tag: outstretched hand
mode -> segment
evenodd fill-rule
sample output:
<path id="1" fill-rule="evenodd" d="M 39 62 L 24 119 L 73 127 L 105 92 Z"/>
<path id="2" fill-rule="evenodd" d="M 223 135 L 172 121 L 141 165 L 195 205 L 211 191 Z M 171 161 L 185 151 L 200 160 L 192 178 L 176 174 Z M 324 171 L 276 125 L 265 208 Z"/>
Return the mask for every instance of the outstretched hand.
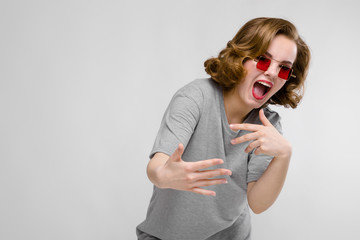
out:
<path id="1" fill-rule="evenodd" d="M 263 125 L 243 123 L 244 124 L 231 124 L 230 127 L 234 131 L 241 130 L 251 131 L 253 133 L 249 133 L 234 139 L 230 142 L 233 144 L 238 144 L 249 141 L 252 141 L 245 150 L 246 154 L 256 148 L 253 154 L 265 154 L 271 156 L 277 157 L 281 156 L 288 157 L 291 155 L 291 145 L 277 130 L 266 117 L 262 108 L 259 112 L 260 121 L 261 121 Z"/>
<path id="2" fill-rule="evenodd" d="M 172 189 L 188 191 L 200 194 L 205 195 L 215 196 L 217 194 L 213 191 L 204 189 L 202 187 L 214 185 L 227 183 L 227 180 L 224 178 L 210 179 L 223 175 L 230 175 L 233 173 L 227 169 L 201 170 L 224 163 L 222 159 L 211 159 L 194 162 L 186 162 L 182 160 L 182 155 L 184 151 L 184 146 L 180 143 L 178 147 L 175 151 L 169 158 L 163 166 L 158 169 L 158 174 L 161 183 L 158 187 L 165 188 L 170 188 Z"/>

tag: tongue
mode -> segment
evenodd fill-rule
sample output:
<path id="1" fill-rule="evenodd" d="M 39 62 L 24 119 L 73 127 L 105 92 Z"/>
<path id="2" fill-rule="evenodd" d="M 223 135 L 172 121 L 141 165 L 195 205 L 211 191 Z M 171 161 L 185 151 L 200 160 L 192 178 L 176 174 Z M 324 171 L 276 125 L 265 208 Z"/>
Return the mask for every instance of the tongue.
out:
<path id="1" fill-rule="evenodd" d="M 265 94 L 266 88 L 265 86 L 256 82 L 254 85 L 254 92 L 257 96 L 261 97 Z"/>

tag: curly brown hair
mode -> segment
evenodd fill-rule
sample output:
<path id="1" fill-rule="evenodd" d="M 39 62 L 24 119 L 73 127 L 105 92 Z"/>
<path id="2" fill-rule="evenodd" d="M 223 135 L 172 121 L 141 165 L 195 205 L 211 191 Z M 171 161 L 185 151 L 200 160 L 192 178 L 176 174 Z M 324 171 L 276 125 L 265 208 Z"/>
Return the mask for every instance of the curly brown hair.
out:
<path id="1" fill-rule="evenodd" d="M 219 53 L 218 57 L 210 58 L 204 62 L 205 70 L 212 78 L 212 79 L 223 87 L 224 91 L 231 91 L 243 80 L 246 74 L 243 64 L 246 60 L 255 58 L 265 53 L 274 37 L 281 34 L 284 35 L 295 42 L 297 46 L 297 54 L 296 59 L 293 65 L 293 73 L 296 77 L 291 77 L 280 90 L 269 99 L 265 105 L 272 104 L 282 105 L 288 107 L 296 108 L 303 96 L 304 92 L 304 84 L 308 71 L 311 53 L 305 42 L 300 37 L 294 25 L 286 20 L 278 18 L 267 18 L 263 17 L 253 19 L 246 23 L 237 33 L 232 40 L 228 42 L 227 46 Z"/>

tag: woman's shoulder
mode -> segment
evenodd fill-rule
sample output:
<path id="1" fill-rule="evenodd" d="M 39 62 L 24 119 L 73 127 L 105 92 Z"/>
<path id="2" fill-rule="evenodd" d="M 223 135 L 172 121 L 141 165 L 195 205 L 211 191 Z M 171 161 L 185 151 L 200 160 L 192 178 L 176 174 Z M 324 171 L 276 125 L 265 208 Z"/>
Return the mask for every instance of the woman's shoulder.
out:
<path id="1" fill-rule="evenodd" d="M 278 112 L 277 112 L 273 110 L 268 106 L 264 108 L 264 113 L 266 117 L 273 125 L 276 125 L 281 121 L 281 117 Z"/>
<path id="2" fill-rule="evenodd" d="M 268 106 L 264 108 L 263 108 L 265 116 L 270 121 L 273 126 L 277 125 L 280 123 L 281 119 L 280 115 L 275 111 L 273 110 Z M 262 124 L 259 117 L 259 113 L 260 107 L 259 109 L 255 109 L 251 111 L 245 121 L 247 123 Z"/>
<path id="3" fill-rule="evenodd" d="M 219 86 L 210 78 L 198 78 L 200 79 L 196 79 L 179 89 L 176 94 L 180 94 L 188 97 L 191 98 L 196 101 L 204 100 L 210 96 L 214 96 L 214 93 L 219 92 Z"/>

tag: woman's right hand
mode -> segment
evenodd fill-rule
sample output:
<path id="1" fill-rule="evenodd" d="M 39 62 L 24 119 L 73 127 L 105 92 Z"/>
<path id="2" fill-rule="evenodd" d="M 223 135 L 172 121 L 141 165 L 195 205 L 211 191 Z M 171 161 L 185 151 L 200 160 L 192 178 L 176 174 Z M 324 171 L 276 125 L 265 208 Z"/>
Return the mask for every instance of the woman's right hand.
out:
<path id="1" fill-rule="evenodd" d="M 227 169 L 201 170 L 224 163 L 222 159 L 211 159 L 194 162 L 186 162 L 181 159 L 182 155 L 184 151 L 184 146 L 180 143 L 178 147 L 175 151 L 168 159 L 165 163 L 159 166 L 155 169 L 156 180 L 156 186 L 160 188 L 169 188 L 179 190 L 188 191 L 204 195 L 214 196 L 217 194 L 213 191 L 200 188 L 202 187 L 215 185 L 227 183 L 227 180 L 225 178 L 221 178 L 211 179 L 222 175 L 230 175 L 233 173 Z"/>

